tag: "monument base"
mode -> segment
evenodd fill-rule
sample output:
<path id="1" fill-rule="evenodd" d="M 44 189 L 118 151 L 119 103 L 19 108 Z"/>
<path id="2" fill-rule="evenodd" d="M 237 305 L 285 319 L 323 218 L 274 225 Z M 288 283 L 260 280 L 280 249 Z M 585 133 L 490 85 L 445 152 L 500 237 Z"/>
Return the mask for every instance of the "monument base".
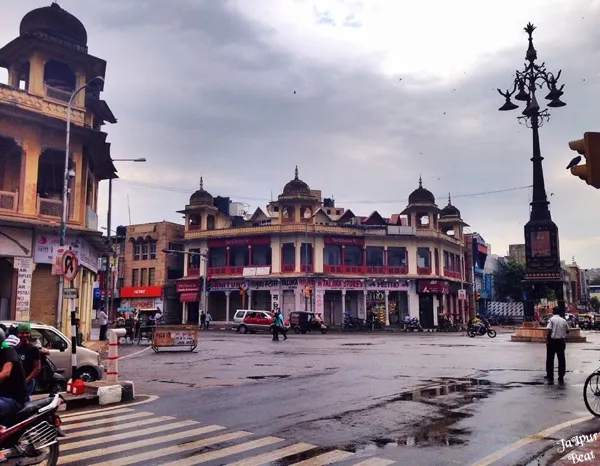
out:
<path id="1" fill-rule="evenodd" d="M 511 336 L 511 342 L 517 342 L 546 343 L 548 331 L 545 327 L 534 327 L 524 326 L 515 329 L 515 334 Z M 577 328 L 570 328 L 566 341 L 568 343 L 585 343 L 587 340 L 585 336 L 581 336 L 581 330 Z"/>

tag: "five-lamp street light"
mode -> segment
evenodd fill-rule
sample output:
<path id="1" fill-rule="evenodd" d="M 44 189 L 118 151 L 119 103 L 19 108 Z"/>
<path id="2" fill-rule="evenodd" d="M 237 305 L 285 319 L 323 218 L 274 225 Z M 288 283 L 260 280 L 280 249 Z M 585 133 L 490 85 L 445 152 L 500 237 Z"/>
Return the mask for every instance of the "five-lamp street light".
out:
<path id="1" fill-rule="evenodd" d="M 498 88 L 498 92 L 506 99 L 499 111 L 509 111 L 519 108 L 510 98 L 526 103 L 525 109 L 518 120 L 532 130 L 533 140 L 533 191 L 531 204 L 530 219 L 524 228 L 526 249 L 526 272 L 524 284 L 528 295 L 525 308 L 525 321 L 533 321 L 534 311 L 533 304 L 538 294 L 536 286 L 541 285 L 554 287 L 560 308 L 564 311 L 560 257 L 558 246 L 558 228 L 552 220 L 545 185 L 539 136 L 539 129 L 545 121 L 549 121 L 550 114 L 547 109 L 541 109 L 536 95 L 537 91 L 545 87 L 549 90 L 545 98 L 549 100 L 548 107 L 553 108 L 563 107 L 567 104 L 560 100 L 563 94 L 564 85 L 557 85 L 562 71 L 554 74 L 546 70 L 545 63 L 537 64 L 537 52 L 533 45 L 532 33 L 536 28 L 530 22 L 524 29 L 528 36 L 529 45 L 526 54 L 523 71 L 516 71 L 512 89 L 503 92 Z"/>

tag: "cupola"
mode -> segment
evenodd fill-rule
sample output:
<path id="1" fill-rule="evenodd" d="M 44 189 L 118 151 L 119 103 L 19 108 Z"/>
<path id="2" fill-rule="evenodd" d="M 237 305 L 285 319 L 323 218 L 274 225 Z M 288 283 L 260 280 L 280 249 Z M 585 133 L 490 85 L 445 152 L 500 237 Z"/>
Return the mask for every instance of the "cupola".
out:
<path id="1" fill-rule="evenodd" d="M 212 195 L 206 191 L 203 187 L 203 179 L 201 176 L 200 181 L 199 189 L 192 194 L 190 198 L 189 204 L 193 206 L 207 205 L 212 206 L 214 205 L 214 199 Z"/>

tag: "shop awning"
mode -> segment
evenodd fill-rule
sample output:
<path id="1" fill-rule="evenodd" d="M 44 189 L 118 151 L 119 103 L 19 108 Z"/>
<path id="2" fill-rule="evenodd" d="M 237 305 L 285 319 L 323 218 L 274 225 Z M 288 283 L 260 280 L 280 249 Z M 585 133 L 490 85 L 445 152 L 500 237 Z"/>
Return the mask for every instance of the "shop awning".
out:
<path id="1" fill-rule="evenodd" d="M 180 302 L 198 302 L 199 300 L 199 293 L 182 293 L 180 296 Z"/>

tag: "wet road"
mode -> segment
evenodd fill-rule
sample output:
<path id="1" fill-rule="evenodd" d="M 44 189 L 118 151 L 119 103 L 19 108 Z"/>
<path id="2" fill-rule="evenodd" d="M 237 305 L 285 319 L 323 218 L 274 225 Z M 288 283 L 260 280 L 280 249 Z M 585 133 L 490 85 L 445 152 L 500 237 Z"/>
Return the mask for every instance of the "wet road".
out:
<path id="1" fill-rule="evenodd" d="M 120 363 L 121 377 L 136 382 L 136 392 L 158 395 L 160 399 L 143 407 L 158 415 L 197 420 L 204 425 L 215 424 L 266 436 L 274 436 L 324 447 L 356 452 L 358 456 L 386 458 L 404 465 L 490 464 L 498 465 L 538 464 L 536 458 L 546 450 L 546 455 L 539 464 L 550 464 L 557 453 L 556 441 L 586 430 L 600 430 L 600 423 L 580 423 L 533 441 L 520 440 L 552 426 L 589 415 L 583 403 L 582 390 L 584 379 L 598 366 L 600 334 L 588 334 L 588 343 L 570 345 L 567 350 L 567 373 L 565 386 L 544 386 L 545 345 L 511 342 L 509 333 L 500 333 L 496 339 L 480 337 L 473 339 L 457 334 L 364 334 L 292 335 L 288 341 L 272 342 L 268 335 L 239 335 L 224 331 L 201 333 L 201 341 L 195 353 L 154 353 L 150 350 L 124 359 Z M 139 352 L 141 347 L 122 348 L 122 356 Z M 480 461 L 504 448 L 504 452 Z"/>

